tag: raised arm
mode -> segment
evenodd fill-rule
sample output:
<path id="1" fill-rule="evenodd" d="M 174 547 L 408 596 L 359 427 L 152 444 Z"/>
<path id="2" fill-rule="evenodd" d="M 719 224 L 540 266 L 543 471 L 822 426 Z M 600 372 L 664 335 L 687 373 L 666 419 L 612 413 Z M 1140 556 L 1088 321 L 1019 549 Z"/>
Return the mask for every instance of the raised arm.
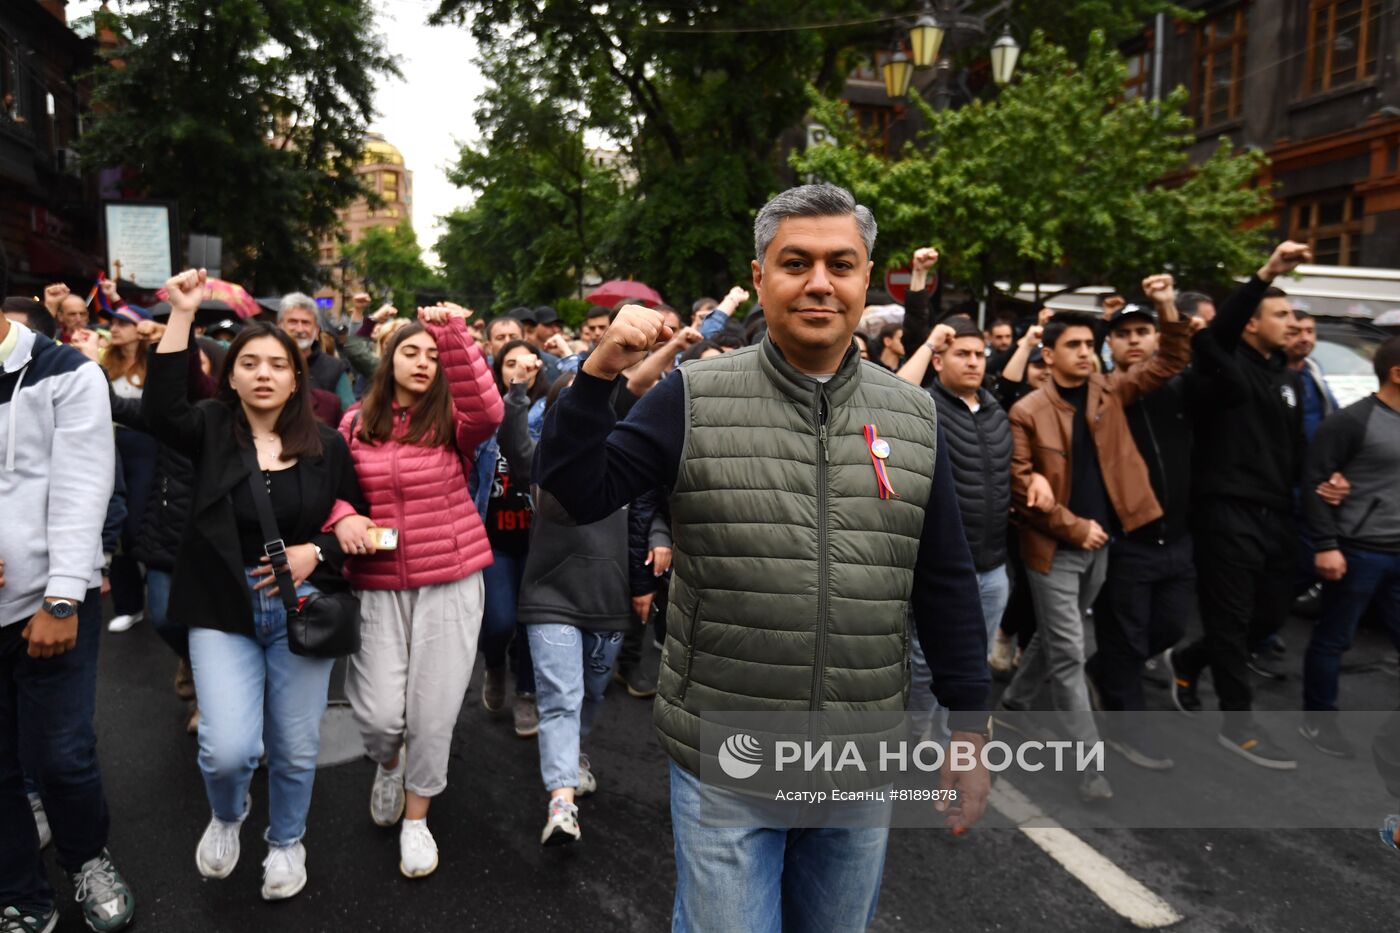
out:
<path id="1" fill-rule="evenodd" d="M 1300 264 L 1311 260 L 1312 253 L 1308 245 L 1290 240 L 1278 245 L 1266 263 L 1246 282 L 1234 291 L 1220 306 L 1216 318 L 1210 322 L 1207 331 L 1227 353 L 1232 353 L 1241 340 L 1242 333 L 1258 307 L 1265 291 L 1277 276 L 1292 272 Z"/>
<path id="2" fill-rule="evenodd" d="M 533 462 L 536 446 L 528 428 L 528 416 L 532 403 L 527 394 L 526 382 L 517 382 L 512 384 L 504 400 L 504 415 L 497 437 L 500 451 L 505 457 L 509 466 L 511 482 L 518 488 L 529 488 L 533 481 Z"/>
<path id="3" fill-rule="evenodd" d="M 712 339 L 722 331 L 730 318 L 738 307 L 749 298 L 749 293 L 740 286 L 735 286 L 726 295 L 715 308 L 710 311 L 696 326 L 703 339 Z"/>
<path id="4" fill-rule="evenodd" d="M 1183 371 L 1190 362 L 1190 324 L 1181 319 L 1175 304 L 1175 293 L 1171 275 L 1162 274 L 1148 277 L 1143 282 L 1144 291 L 1156 306 L 1161 336 L 1158 351 L 1144 363 L 1129 370 L 1115 369 L 1108 377 L 1108 382 L 1118 393 L 1125 408 L 1160 388 L 1175 375 Z"/>
<path id="5" fill-rule="evenodd" d="M 419 318 L 437 343 L 439 365 L 447 381 L 453 402 L 456 425 L 456 440 L 459 451 L 468 455 L 500 426 L 503 414 L 503 405 L 490 368 L 477 344 L 466 327 L 465 320 L 470 312 L 456 305 L 441 305 L 431 308 L 419 308 Z"/>
<path id="6" fill-rule="evenodd" d="M 938 260 L 938 251 L 931 247 L 923 247 L 916 250 L 911 261 L 911 277 L 905 301 L 905 315 L 903 325 L 905 346 L 921 345 L 927 342 L 932 325 L 929 308 L 929 294 L 926 289 L 929 273 Z"/>
<path id="7" fill-rule="evenodd" d="M 671 333 L 658 312 L 633 304 L 623 308 L 581 368 L 573 385 L 562 393 L 547 414 L 538 452 L 537 484 L 552 493 L 576 521 L 585 523 L 602 519 L 650 488 L 673 485 L 686 434 L 683 375 L 675 372 L 640 399 L 622 423 L 617 423 L 611 400 L 616 377 L 630 365 L 643 359 L 657 340 L 670 340 Z"/>
<path id="8" fill-rule="evenodd" d="M 700 331 L 693 327 L 684 327 L 674 333 L 671 338 L 652 352 L 640 363 L 626 372 L 626 383 L 628 391 L 640 398 L 660 381 L 673 367 L 676 356 L 704 339 Z"/>
<path id="9" fill-rule="evenodd" d="M 900 367 L 896 374 L 900 378 L 917 385 L 924 385 L 934 354 L 945 352 L 953 336 L 953 329 L 945 324 L 939 324 L 934 328 L 930 338 L 919 346 Z M 906 342 L 908 332 L 906 329 Z"/>
<path id="10" fill-rule="evenodd" d="M 142 397 L 142 413 L 152 433 L 163 442 L 192 457 L 199 455 L 202 444 L 204 425 L 203 416 L 189 400 L 190 334 L 206 280 L 205 269 L 184 271 L 171 278 L 166 285 L 168 300 L 172 309 L 169 322 L 154 353 L 149 357 L 147 378 Z"/>

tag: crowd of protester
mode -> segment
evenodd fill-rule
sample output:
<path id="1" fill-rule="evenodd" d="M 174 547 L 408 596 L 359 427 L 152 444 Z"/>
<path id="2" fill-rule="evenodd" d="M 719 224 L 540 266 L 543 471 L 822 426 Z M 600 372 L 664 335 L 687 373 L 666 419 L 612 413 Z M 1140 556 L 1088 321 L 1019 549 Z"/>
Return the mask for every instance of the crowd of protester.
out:
<path id="1" fill-rule="evenodd" d="M 692 711 L 714 690 L 744 693 L 722 663 L 706 668 L 693 639 L 706 574 L 722 574 L 725 543 L 696 528 L 735 520 L 746 508 L 781 515 L 783 505 L 707 488 L 751 468 L 777 469 L 783 445 L 741 421 L 748 409 L 719 397 L 761 356 L 775 383 L 833 400 L 854 371 L 911 414 L 937 412 L 920 488 L 897 456 L 894 485 L 956 508 L 956 535 L 926 530 L 918 558 L 964 576 L 940 589 L 919 572 L 891 631 L 913 631 L 910 706 L 931 733 L 974 731 L 987 671 L 1007 682 L 993 718 L 1024 731 L 1029 710 L 1054 709 L 1058 733 L 1089 743 L 1101 738 L 1094 711 L 1140 711 L 1159 704 L 1201 716 L 1200 681 L 1210 678 L 1223 713 L 1219 744 L 1264 769 L 1295 769 L 1298 761 L 1253 718 L 1251 676 L 1271 676 L 1287 659 L 1279 632 L 1298 593 L 1320 584 L 1322 612 L 1302 657 L 1302 736 L 1326 756 L 1357 754 L 1337 719 L 1340 662 L 1369 610 L 1400 638 L 1400 337 L 1376 351 L 1379 392 L 1340 410 L 1311 354 L 1317 329 L 1279 286 L 1310 251 L 1288 241 L 1220 304 L 1147 269 L 1137 301 L 1108 295 L 1098 315 L 1038 308 L 1026 319 L 943 312 L 927 285 L 938 251 L 917 249 L 902 317 L 843 337 L 834 373 L 774 348 L 764 310 L 740 287 L 688 307 L 594 307 L 573 337 L 551 307 L 521 308 L 488 319 L 450 303 L 403 312 L 358 293 L 337 328 L 305 293 L 284 295 L 275 318 L 195 327 L 205 274 L 189 270 L 171 279 L 162 321 L 128 303 L 104 280 L 105 320 L 91 321 L 88 302 L 57 283 L 38 298 L 6 298 L 0 340 L 0 482 L 8 526 L 0 556 L 0 885 L 1 929 L 50 930 L 56 910 L 39 851 L 52 841 L 92 930 L 122 929 L 136 901 L 107 851 L 107 817 L 93 731 L 98 633 L 109 594 L 112 634 L 149 622 L 166 644 L 212 812 L 194 859 L 203 877 L 227 878 L 237 863 L 255 768 L 269 772 L 263 898 L 292 898 L 307 884 L 306 825 L 334 655 L 315 652 L 295 622 L 307 606 L 359 606 L 345 689 L 375 770 L 369 792 L 372 821 L 399 830 L 399 871 L 416 879 L 438 867 L 429 804 L 447 788 L 450 743 L 480 652 L 484 710 L 538 748 L 548 847 L 582 838 L 578 801 L 599 786 L 586 746 L 611 682 L 637 699 L 657 695 L 658 732 L 669 754 L 678 863 L 677 926 L 712 888 L 682 849 L 695 845 Z M 1101 737 L 1133 767 L 1172 769 L 1150 730 L 1120 725 Z M 955 634 L 971 673 L 922 614 L 939 598 L 980 623 Z M 1077 787 L 1087 803 L 1113 797 L 1107 775 L 1093 771 Z M 1157 663 L 1171 676 L 1167 693 L 1149 700 L 1144 671 Z M 833 282 L 845 309 L 864 302 L 864 283 Z M 844 217 L 838 208 L 787 205 L 788 217 Z M 759 217 L 755 284 L 769 248 Z M 658 671 L 648 640 L 667 646 Z M 714 600 L 705 615 L 742 611 Z M 667 625 L 673 606 L 691 625 Z"/>

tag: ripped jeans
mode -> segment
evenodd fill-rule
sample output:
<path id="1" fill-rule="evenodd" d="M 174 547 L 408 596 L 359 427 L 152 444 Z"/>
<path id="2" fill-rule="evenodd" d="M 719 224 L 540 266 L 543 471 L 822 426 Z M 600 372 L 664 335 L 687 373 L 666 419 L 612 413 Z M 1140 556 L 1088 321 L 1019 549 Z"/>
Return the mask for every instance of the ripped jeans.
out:
<path id="1" fill-rule="evenodd" d="M 527 625 L 531 656 L 534 664 L 539 722 L 540 773 L 549 792 L 564 787 L 577 787 L 581 739 L 589 734 L 601 705 L 614 663 L 621 648 L 624 632 L 589 632 L 567 624 L 545 623 Z"/>

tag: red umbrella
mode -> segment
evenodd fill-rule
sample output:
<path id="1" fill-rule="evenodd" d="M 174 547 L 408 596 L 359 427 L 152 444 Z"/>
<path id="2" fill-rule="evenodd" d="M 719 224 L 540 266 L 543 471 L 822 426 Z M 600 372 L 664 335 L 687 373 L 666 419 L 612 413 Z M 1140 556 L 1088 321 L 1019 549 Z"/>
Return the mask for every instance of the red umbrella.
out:
<path id="1" fill-rule="evenodd" d="M 635 299 L 643 303 L 654 305 L 663 304 L 663 299 L 659 293 L 644 283 L 635 281 L 614 279 L 605 282 L 587 296 L 586 300 L 593 304 L 606 307 L 612 307 L 619 301 L 625 299 Z"/>
<path id="2" fill-rule="evenodd" d="M 255 299 L 241 286 L 220 279 L 209 278 L 204 289 L 203 301 L 216 301 L 226 303 L 240 318 L 247 319 L 257 316 L 261 310 Z M 163 301 L 168 299 L 168 291 L 164 288 L 157 290 L 157 296 Z"/>

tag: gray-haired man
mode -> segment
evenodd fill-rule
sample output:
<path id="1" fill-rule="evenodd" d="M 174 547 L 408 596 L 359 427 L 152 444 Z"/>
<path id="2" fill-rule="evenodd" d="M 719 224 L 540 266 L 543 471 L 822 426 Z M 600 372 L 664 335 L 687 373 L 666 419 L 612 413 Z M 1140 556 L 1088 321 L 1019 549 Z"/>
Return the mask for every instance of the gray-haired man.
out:
<path id="1" fill-rule="evenodd" d="M 349 362 L 323 352 L 320 340 L 321 331 L 319 310 L 314 297 L 294 291 L 281 298 L 278 316 L 278 326 L 293 338 L 305 356 L 312 384 L 317 388 L 336 395 L 343 410 L 354 404 L 355 398 L 350 379 Z"/>
<path id="2" fill-rule="evenodd" d="M 671 806 L 678 877 L 672 930 L 863 930 L 874 914 L 888 834 L 884 827 L 802 829 L 707 826 L 702 808 L 700 721 L 707 711 L 902 711 L 906 684 L 906 607 L 910 605 L 938 698 L 949 709 L 954 737 L 980 747 L 986 730 L 986 640 L 976 576 L 962 529 L 950 469 L 928 393 L 860 359 L 851 337 L 863 309 L 876 230 L 874 218 L 842 188 L 812 184 L 780 193 L 757 214 L 752 277 L 770 329 L 763 344 L 683 366 L 641 399 L 619 425 L 608 402 L 615 378 L 671 334 L 660 311 L 624 306 L 547 417 L 539 453 L 540 481 L 581 523 L 599 519 L 650 488 L 669 489 L 674 543 L 673 607 L 653 717 L 670 760 Z M 988 785 L 985 769 L 945 774 L 961 805 L 947 814 L 950 827 L 971 825 L 983 812 Z M 865 427 L 876 426 L 880 442 L 871 442 Z"/>

